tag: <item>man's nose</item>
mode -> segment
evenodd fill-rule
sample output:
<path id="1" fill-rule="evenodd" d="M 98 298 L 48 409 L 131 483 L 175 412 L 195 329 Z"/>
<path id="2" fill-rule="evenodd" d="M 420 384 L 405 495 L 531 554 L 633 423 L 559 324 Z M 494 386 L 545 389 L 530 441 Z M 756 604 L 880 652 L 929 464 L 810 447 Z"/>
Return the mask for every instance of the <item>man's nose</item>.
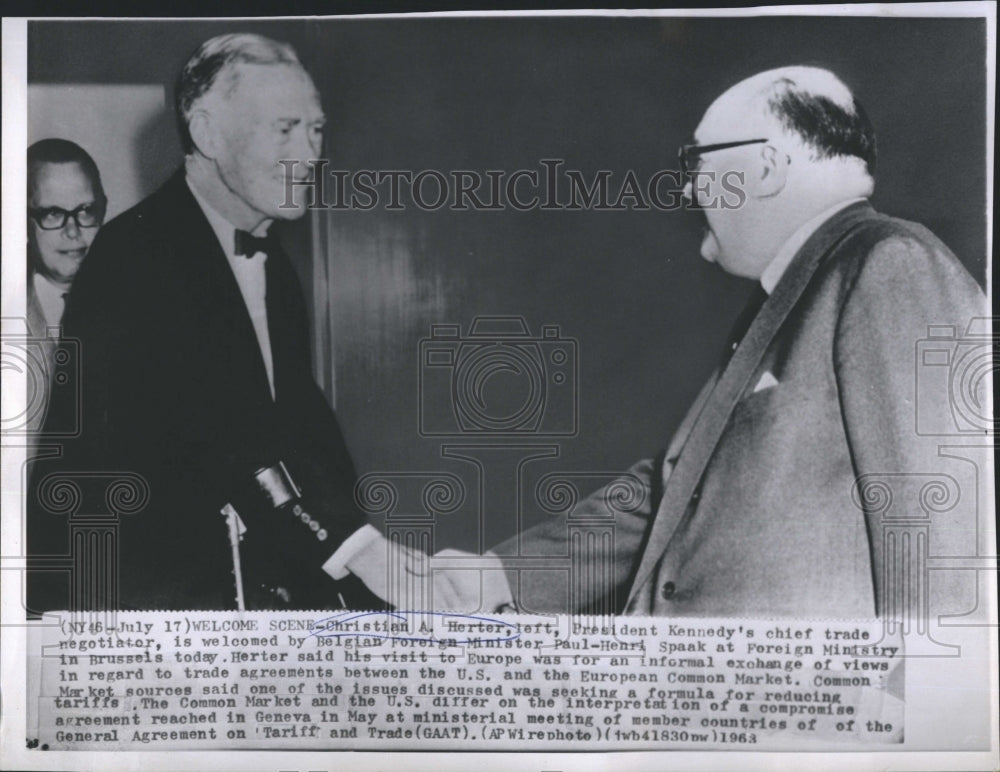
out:
<path id="1" fill-rule="evenodd" d="M 311 162 L 315 160 L 319 157 L 321 149 L 319 141 L 313 141 L 309 135 L 309 131 L 304 131 L 300 133 L 299 140 L 294 148 L 295 159 L 307 168 L 311 167 Z M 297 167 L 296 172 L 301 171 Z"/>
<path id="2" fill-rule="evenodd" d="M 81 236 L 81 230 L 74 216 L 68 216 L 65 224 L 63 230 L 64 235 L 71 240 L 75 240 Z"/>

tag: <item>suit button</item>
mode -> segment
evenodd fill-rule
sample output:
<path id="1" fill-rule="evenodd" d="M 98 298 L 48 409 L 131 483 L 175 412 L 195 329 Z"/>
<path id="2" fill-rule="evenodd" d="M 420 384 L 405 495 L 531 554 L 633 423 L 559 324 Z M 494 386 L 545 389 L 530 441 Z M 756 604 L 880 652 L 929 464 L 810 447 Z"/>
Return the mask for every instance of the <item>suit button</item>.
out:
<path id="1" fill-rule="evenodd" d="M 663 584 L 661 588 L 661 595 L 664 600 L 671 600 L 675 593 L 676 589 L 675 584 L 669 581 Z"/>
<path id="2" fill-rule="evenodd" d="M 691 501 L 696 502 L 700 499 L 702 490 L 700 486 L 694 490 L 691 495 Z"/>

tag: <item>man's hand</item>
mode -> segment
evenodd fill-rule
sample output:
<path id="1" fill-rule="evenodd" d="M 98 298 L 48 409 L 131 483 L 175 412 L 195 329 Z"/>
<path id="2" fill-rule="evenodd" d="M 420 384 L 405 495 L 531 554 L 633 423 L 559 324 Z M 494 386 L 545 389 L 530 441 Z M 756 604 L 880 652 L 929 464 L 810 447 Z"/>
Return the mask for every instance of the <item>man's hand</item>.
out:
<path id="1" fill-rule="evenodd" d="M 435 610 L 452 611 L 467 613 L 491 614 L 501 610 L 513 610 L 513 596 L 502 564 L 498 556 L 490 551 L 480 555 L 450 549 L 437 552 L 431 560 L 434 571 L 434 596 Z"/>
<path id="2" fill-rule="evenodd" d="M 370 591 L 399 610 L 410 611 L 455 611 L 465 613 L 494 613 L 499 607 L 512 604 L 512 595 L 500 559 L 490 551 L 481 556 L 454 550 L 443 550 L 432 557 L 420 551 L 390 542 L 380 535 L 352 555 L 343 565 L 364 582 Z"/>
<path id="3" fill-rule="evenodd" d="M 429 589 L 429 557 L 426 553 L 389 541 L 379 533 L 376 538 L 370 539 L 367 544 L 349 557 L 344 564 L 347 569 L 364 582 L 370 591 L 387 603 L 401 610 L 430 610 Z"/>

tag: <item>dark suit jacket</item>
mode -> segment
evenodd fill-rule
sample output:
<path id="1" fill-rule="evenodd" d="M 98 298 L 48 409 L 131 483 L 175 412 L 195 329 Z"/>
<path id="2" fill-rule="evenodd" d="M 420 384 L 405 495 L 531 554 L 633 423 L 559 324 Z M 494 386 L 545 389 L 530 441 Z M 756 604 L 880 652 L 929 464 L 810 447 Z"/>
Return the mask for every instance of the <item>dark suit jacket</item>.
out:
<path id="1" fill-rule="evenodd" d="M 956 602 L 955 572 L 927 572 L 927 556 L 977 555 L 978 494 L 990 469 L 973 450 L 941 452 L 947 439 L 918 431 L 917 407 L 929 408 L 943 424 L 955 425 L 951 413 L 956 395 L 928 382 L 918 354 L 929 325 L 954 325 L 955 338 L 963 337 L 972 317 L 987 315 L 985 300 L 975 282 L 948 249 L 924 227 L 878 214 L 865 201 L 845 208 L 823 224 L 802 247 L 754 321 L 724 372 L 707 384 L 664 455 L 631 468 L 631 479 L 645 489 L 644 505 L 628 513 L 610 512 L 603 489 L 579 504 L 575 512 L 614 515 L 614 557 L 609 568 L 575 571 L 569 580 L 586 586 L 569 589 L 549 572 L 507 571 L 524 610 L 564 611 L 573 599 L 600 596 L 593 577 L 610 576 L 616 609 L 636 614 L 741 616 L 870 617 L 939 598 L 951 598 L 950 613 L 963 613 L 975 606 L 975 592 Z M 555 518 L 497 547 L 502 555 L 569 555 L 584 564 L 588 559 L 567 536 L 566 518 Z M 901 576 L 898 563 L 903 549 L 911 549 L 913 576 Z M 885 599 L 895 591 L 900 592 L 894 608 Z M 900 582 L 911 582 L 904 600 Z"/>
<path id="2" fill-rule="evenodd" d="M 117 472 L 137 473 L 148 486 L 148 501 L 141 511 L 121 515 L 116 529 L 118 605 L 124 608 L 231 608 L 235 605 L 231 555 L 221 507 L 228 502 L 247 501 L 255 470 L 283 460 L 329 532 L 327 557 L 364 521 L 353 501 L 354 471 L 337 420 L 311 376 L 308 321 L 300 286 L 285 254 L 269 254 L 266 264 L 268 321 L 273 355 L 276 399 L 272 400 L 262 356 L 239 287 L 212 228 L 188 188 L 182 169 L 154 194 L 104 226 L 75 281 L 64 319 L 64 337 L 80 339 L 82 432 L 57 463 L 39 465 L 32 484 L 36 494 L 48 473 L 76 476 L 85 483 L 77 515 L 114 511 L 107 480 Z M 335 583 L 320 570 L 321 561 L 294 553 L 280 528 L 272 532 L 252 528 L 243 544 L 245 580 L 249 597 L 262 585 L 290 589 L 292 607 L 315 608 L 336 605 Z M 35 498 L 29 512 L 29 555 L 70 555 L 66 514 L 53 514 L 52 495 Z M 34 572 L 29 582 L 29 607 L 66 608 L 66 579 L 57 572 Z M 130 478 L 135 492 L 117 499 L 119 512 L 136 508 L 127 496 L 144 496 L 143 483 Z M 51 410 L 74 410 L 77 406 L 64 403 Z"/>

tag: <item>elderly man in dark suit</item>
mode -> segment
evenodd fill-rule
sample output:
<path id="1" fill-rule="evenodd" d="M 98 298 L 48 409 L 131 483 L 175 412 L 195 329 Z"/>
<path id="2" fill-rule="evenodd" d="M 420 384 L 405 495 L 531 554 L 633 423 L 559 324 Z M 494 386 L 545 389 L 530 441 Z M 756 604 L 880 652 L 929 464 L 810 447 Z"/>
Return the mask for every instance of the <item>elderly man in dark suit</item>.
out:
<path id="1" fill-rule="evenodd" d="M 73 288 L 65 315 L 65 336 L 80 340 L 80 437 L 66 443 L 64 459 L 39 469 L 29 520 L 29 608 L 34 611 L 66 607 L 167 608 L 310 608 L 371 607 L 387 598 L 385 567 L 390 550 L 379 533 L 366 524 L 353 499 L 355 472 L 335 415 L 311 376 L 307 310 L 292 266 L 270 229 L 274 221 L 302 217 L 305 205 L 286 205 L 285 160 L 302 176 L 320 153 L 324 116 L 316 88 L 291 47 L 256 35 L 224 35 L 205 42 L 185 65 L 176 88 L 177 113 L 186 157 L 184 166 L 155 193 L 105 226 Z M 78 494 L 71 515 L 119 517 L 82 570 L 75 550 L 88 548 L 90 536 L 71 543 L 58 484 L 69 484 Z M 92 579 L 107 585 L 95 595 L 84 592 Z M 240 588 L 234 581 L 234 546 L 239 559 Z M 128 489 L 113 488 L 118 474 Z M 61 410 L 78 409 L 68 399 Z"/>
<path id="2" fill-rule="evenodd" d="M 481 595 L 478 575 L 467 588 L 466 608 L 495 607 L 512 599 L 525 611 L 567 611 L 572 597 L 630 614 L 676 615 L 847 617 L 924 614 L 928 608 L 962 614 L 976 603 L 957 600 L 956 572 L 927 572 L 927 555 L 976 555 L 977 499 L 990 463 L 964 464 L 939 452 L 940 439 L 917 431 L 917 404 L 949 417 L 951 394 L 917 394 L 917 346 L 933 324 L 964 333 L 972 319 L 988 313 L 980 288 L 947 247 L 923 226 L 878 214 L 867 201 L 874 188 L 875 135 L 864 112 L 845 85 L 828 70 L 790 67 L 757 74 L 729 89 L 712 104 L 681 156 L 688 197 L 704 209 L 706 225 L 700 254 L 729 272 L 759 283 L 720 366 L 693 405 L 664 453 L 631 469 L 627 479 L 644 490 L 643 504 L 634 511 L 613 513 L 603 489 L 579 504 L 573 514 L 614 514 L 614 556 L 610 563 L 575 574 L 585 586 L 568 589 L 549 572 L 526 569 L 516 556 L 568 555 L 586 564 L 583 545 L 568 542 L 566 518 L 554 518 L 496 547 L 500 562 L 485 563 L 486 592 Z M 902 534 L 905 518 L 916 514 L 919 533 Z M 603 606 L 599 597 L 608 590 L 614 600 Z"/>

